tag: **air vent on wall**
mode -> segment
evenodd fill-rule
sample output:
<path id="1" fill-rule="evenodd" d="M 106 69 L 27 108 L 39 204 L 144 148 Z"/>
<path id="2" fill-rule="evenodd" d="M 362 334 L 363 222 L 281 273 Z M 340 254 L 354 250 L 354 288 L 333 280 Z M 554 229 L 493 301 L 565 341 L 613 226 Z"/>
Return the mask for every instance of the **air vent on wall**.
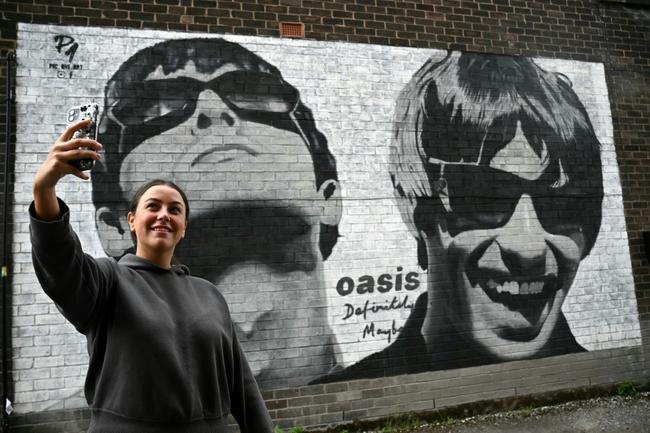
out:
<path id="1" fill-rule="evenodd" d="M 304 38 L 304 24 L 299 22 L 280 22 L 280 36 L 284 37 L 299 38 Z"/>

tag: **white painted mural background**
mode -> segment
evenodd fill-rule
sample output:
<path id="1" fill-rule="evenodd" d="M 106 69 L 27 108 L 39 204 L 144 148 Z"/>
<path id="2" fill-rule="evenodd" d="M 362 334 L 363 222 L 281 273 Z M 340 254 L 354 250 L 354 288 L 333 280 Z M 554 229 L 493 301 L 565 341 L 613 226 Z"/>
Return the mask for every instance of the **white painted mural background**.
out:
<path id="1" fill-rule="evenodd" d="M 356 44 L 224 35 L 224 39 L 238 43 L 280 69 L 284 78 L 298 89 L 304 103 L 313 111 L 317 128 L 325 134 L 336 161 L 342 192 L 343 215 L 339 226 L 340 238 L 324 266 L 329 322 L 340 345 L 339 362 L 347 366 L 389 345 L 388 335 L 363 336 L 364 326 L 373 321 L 377 328 L 401 327 L 409 314 L 409 309 L 369 312 L 365 321 L 359 316 L 349 317 L 349 304 L 355 307 L 388 305 L 395 295 L 412 303 L 427 287 L 427 274 L 417 266 L 416 244 L 402 221 L 395 204 L 388 172 L 388 158 L 393 110 L 397 96 L 416 70 L 431 56 L 445 57 L 444 51 Z M 65 123 L 67 107 L 95 100 L 103 107 L 104 85 L 123 62 L 140 49 L 167 39 L 218 36 L 167 32 L 30 25 L 20 25 L 18 34 L 17 117 L 14 295 L 14 366 L 16 370 L 16 407 L 21 411 L 84 406 L 80 391 L 85 373 L 85 341 L 63 319 L 40 291 L 31 268 L 26 211 L 31 199 L 31 180 L 38 166 Z M 543 68 L 565 74 L 587 110 L 602 148 L 604 186 L 603 217 L 599 237 L 589 256 L 582 263 L 563 308 L 577 341 L 589 351 L 637 344 L 641 342 L 622 201 L 603 64 L 547 59 L 534 59 Z M 71 207 L 71 221 L 89 255 L 104 256 L 95 228 L 90 183 L 66 178 L 58 190 Z M 403 274 L 415 271 L 420 286 L 414 291 L 340 295 L 335 288 L 344 276 L 356 282 L 360 277 Z M 82 69 L 61 70 L 59 65 L 68 63 L 68 55 L 57 51 L 53 37 L 65 34 L 79 44 L 72 63 Z"/>

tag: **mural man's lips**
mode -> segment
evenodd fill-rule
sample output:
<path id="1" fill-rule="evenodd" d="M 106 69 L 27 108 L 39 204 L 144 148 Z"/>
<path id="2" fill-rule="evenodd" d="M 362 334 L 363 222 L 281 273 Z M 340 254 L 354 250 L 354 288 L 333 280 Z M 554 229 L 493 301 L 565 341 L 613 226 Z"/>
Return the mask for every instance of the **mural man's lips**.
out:
<path id="1" fill-rule="evenodd" d="M 200 162 L 202 159 L 211 154 L 220 152 L 229 153 L 240 152 L 244 152 L 253 156 L 257 156 L 259 154 L 256 150 L 249 146 L 244 144 L 224 144 L 222 145 L 214 146 L 205 151 L 200 154 L 192 161 L 191 166 L 193 166 Z M 230 157 L 226 157 L 222 160 L 217 162 L 223 162 L 228 161 L 233 159 Z"/>
<path id="2" fill-rule="evenodd" d="M 543 276 L 524 278 L 505 277 L 499 278 L 489 278 L 479 281 L 479 285 L 491 301 L 501 304 L 510 310 L 521 313 L 528 321 L 532 325 L 537 324 L 546 305 L 553 300 L 556 292 L 561 286 L 558 276 L 553 274 Z"/>

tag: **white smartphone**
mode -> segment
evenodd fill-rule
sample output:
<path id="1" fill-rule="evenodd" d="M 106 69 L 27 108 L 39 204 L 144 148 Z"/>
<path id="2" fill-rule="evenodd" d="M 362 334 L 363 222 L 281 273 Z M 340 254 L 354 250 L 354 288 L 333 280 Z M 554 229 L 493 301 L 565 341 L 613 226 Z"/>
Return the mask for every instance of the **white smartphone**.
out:
<path id="1" fill-rule="evenodd" d="M 91 138 L 95 140 L 97 139 L 98 130 L 99 108 L 98 104 L 94 103 L 89 103 L 84 105 L 72 107 L 68 110 L 67 122 L 68 126 L 80 120 L 91 119 L 91 123 L 86 127 L 76 131 L 73 136 L 73 138 Z M 82 171 L 84 171 L 92 169 L 94 165 L 94 159 L 80 159 L 70 161 L 70 163 Z"/>

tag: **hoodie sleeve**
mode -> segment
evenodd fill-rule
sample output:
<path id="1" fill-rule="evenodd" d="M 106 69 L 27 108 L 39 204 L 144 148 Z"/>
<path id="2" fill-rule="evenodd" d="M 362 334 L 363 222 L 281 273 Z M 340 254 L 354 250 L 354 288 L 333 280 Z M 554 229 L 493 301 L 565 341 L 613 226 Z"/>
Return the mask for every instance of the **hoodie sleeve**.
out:
<path id="1" fill-rule="evenodd" d="M 59 198 L 61 217 L 53 221 L 41 221 L 36 216 L 33 202 L 30 206 L 30 232 L 32 247 L 32 260 L 36 275 L 44 291 L 55 303 L 57 307 L 79 332 L 86 334 L 92 326 L 95 318 L 99 317 L 100 311 L 114 280 L 115 270 L 110 260 L 96 260 L 83 252 L 80 242 L 69 223 L 69 207 Z"/>
<path id="2" fill-rule="evenodd" d="M 231 389 L 231 413 L 239 425 L 241 433 L 273 433 L 274 429 L 273 423 L 254 377 L 242 350 L 233 326 L 231 321 L 231 328 L 233 349 L 233 363 L 234 369 L 233 376 L 233 386 Z"/>

